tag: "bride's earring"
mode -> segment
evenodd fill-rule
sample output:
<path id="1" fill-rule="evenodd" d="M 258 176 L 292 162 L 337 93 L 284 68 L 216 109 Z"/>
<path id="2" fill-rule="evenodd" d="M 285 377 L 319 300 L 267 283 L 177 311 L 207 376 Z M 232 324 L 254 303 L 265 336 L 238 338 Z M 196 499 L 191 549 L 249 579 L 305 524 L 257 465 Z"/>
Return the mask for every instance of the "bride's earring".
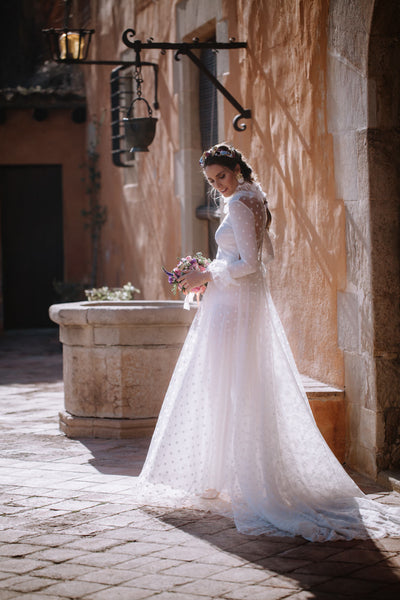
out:
<path id="1" fill-rule="evenodd" d="M 243 184 L 244 183 L 244 179 L 242 174 L 243 173 L 239 172 L 237 173 L 236 174 L 236 178 L 239 184 Z"/>

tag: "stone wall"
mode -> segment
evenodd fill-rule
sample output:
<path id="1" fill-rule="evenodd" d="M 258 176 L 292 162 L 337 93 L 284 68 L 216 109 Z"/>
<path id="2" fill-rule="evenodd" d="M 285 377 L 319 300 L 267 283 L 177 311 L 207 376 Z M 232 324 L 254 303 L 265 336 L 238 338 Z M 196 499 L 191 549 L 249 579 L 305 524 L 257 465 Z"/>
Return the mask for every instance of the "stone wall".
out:
<path id="1" fill-rule="evenodd" d="M 327 79 L 328 93 L 328 127 L 333 139 L 336 195 L 338 202 L 344 202 L 346 213 L 346 281 L 338 288 L 338 324 L 339 346 L 343 349 L 345 365 L 345 382 L 347 406 L 348 448 L 348 459 L 351 464 L 367 472 L 373 473 L 375 465 L 376 427 L 375 380 L 373 350 L 373 315 L 371 269 L 371 243 L 369 200 L 367 130 L 368 126 L 368 39 L 373 6 L 373 1 L 353 2 L 334 0 L 330 2 Z"/>
<path id="2" fill-rule="evenodd" d="M 374 354 L 375 360 L 378 427 L 382 427 L 382 434 L 378 431 L 377 454 L 377 469 L 400 468 L 400 251 L 400 71 L 400 5 L 386 0 L 376 1 L 371 28 L 368 69 L 369 83 L 369 108 L 368 155 L 372 251 L 371 255 L 372 289 L 374 308 Z"/>
<path id="3" fill-rule="evenodd" d="M 399 5 L 390 2 L 366 0 L 361 2 L 332 0 L 330 4 L 328 60 L 328 126 L 333 138 L 336 194 L 338 201 L 343 200 L 346 210 L 346 284 L 338 289 L 338 321 L 339 345 L 344 352 L 346 397 L 347 401 L 348 461 L 353 467 L 375 476 L 378 470 L 399 463 L 399 381 L 400 316 L 399 311 L 400 274 L 398 250 L 400 242 L 399 223 L 399 76 L 398 72 L 400 19 Z"/>

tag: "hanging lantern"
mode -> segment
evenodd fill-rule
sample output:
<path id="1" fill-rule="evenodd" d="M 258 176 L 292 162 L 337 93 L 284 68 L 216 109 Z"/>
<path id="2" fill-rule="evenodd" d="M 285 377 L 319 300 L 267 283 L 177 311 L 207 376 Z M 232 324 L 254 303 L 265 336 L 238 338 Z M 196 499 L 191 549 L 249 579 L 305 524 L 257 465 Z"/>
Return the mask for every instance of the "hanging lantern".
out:
<path id="1" fill-rule="evenodd" d="M 88 52 L 92 34 L 94 33 L 94 29 L 78 29 L 70 28 L 69 24 L 71 13 L 72 0 L 64 0 L 65 9 L 64 10 L 64 27 L 60 29 L 51 28 L 42 30 L 46 35 L 53 59 L 59 62 L 74 62 L 83 61 L 87 59 Z"/>
<path id="2" fill-rule="evenodd" d="M 94 30 L 84 30 L 86 29 L 73 30 L 65 28 L 63 29 L 54 29 L 43 30 L 47 37 L 50 50 L 53 59 L 59 62 L 72 62 L 85 61 L 87 57 L 92 34 L 94 33 Z"/>
<path id="3" fill-rule="evenodd" d="M 155 135 L 157 119 L 152 117 L 152 110 L 147 100 L 142 97 L 141 86 L 143 82 L 141 71 L 141 64 L 138 58 L 135 71 L 134 78 L 136 82 L 136 89 L 137 97 L 131 103 L 126 116 L 123 120 L 125 135 L 131 153 L 138 152 L 149 152 L 148 147 L 152 142 Z M 135 117 L 134 114 L 135 103 L 141 101 L 147 105 L 148 117 Z"/>

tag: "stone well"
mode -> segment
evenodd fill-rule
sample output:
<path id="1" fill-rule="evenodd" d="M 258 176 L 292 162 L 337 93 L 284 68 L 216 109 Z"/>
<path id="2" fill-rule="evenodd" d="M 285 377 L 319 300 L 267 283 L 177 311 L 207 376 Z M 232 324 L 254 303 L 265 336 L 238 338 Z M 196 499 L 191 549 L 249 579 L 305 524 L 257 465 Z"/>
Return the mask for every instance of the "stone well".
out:
<path id="1" fill-rule="evenodd" d="M 195 315 L 195 310 L 183 310 L 183 301 L 127 301 L 123 302 L 82 302 L 52 305 L 49 310 L 50 318 L 60 326 L 60 340 L 63 345 L 63 369 L 65 392 L 65 411 L 60 413 L 60 429 L 70 438 L 83 437 L 118 438 L 144 437 L 152 434 L 170 378 L 190 325 Z"/>

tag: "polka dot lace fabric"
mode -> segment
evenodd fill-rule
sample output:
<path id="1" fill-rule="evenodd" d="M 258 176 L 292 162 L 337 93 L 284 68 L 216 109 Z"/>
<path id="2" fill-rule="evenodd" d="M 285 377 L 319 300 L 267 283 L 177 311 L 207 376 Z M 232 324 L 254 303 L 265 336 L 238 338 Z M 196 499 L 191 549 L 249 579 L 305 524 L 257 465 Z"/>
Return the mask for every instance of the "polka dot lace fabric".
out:
<path id="1" fill-rule="evenodd" d="M 218 254 L 209 267 L 212 277 L 187 337 L 168 388 L 143 470 L 133 489 L 135 500 L 165 506 L 191 506 L 233 516 L 239 531 L 252 534 L 269 533 L 284 535 L 301 535 L 312 541 L 391 536 L 400 536 L 400 511 L 368 499 L 346 473 L 326 444 L 316 425 L 282 326 L 270 296 L 262 256 L 273 257 L 269 238 L 265 238 L 265 197 L 257 184 L 243 184 L 225 203 L 225 217 L 216 234 Z M 220 496 L 214 500 L 203 500 L 200 495 L 209 488 L 217 490 Z"/>

